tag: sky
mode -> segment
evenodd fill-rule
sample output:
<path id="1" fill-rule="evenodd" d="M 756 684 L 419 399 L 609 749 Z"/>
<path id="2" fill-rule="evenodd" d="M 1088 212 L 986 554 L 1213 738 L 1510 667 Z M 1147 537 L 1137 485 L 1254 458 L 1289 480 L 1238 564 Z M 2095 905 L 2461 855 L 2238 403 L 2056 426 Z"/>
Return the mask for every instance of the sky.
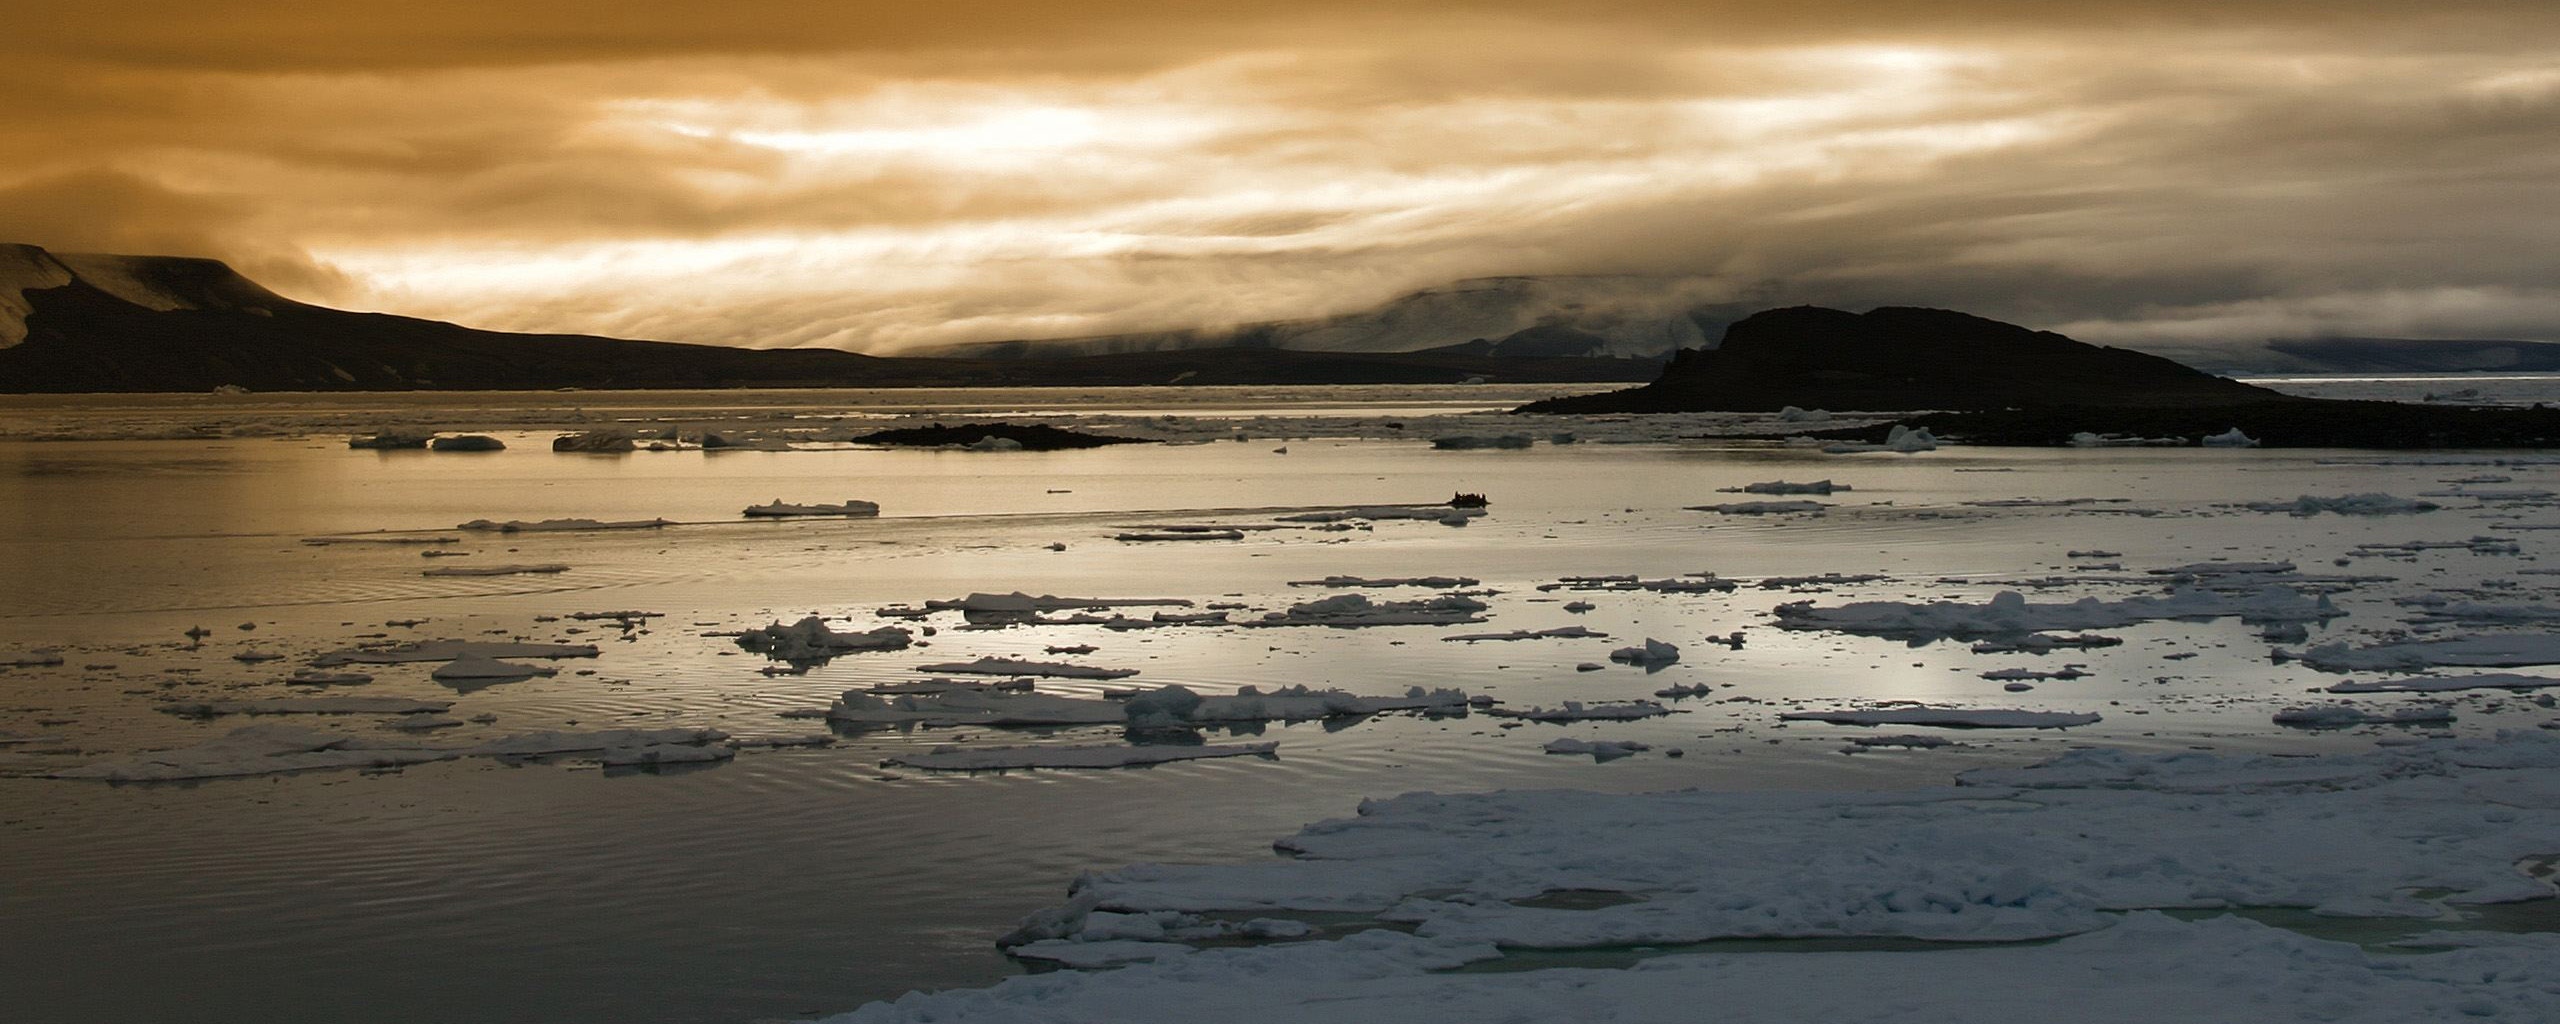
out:
<path id="1" fill-rule="evenodd" d="M 64 250 L 215 256 L 296 299 L 488 326 L 756 346 L 827 345 L 881 353 L 946 343 L 1219 325 L 1350 312 L 1410 291 L 1495 274 L 1661 278 L 1666 293 L 1739 303 L 1951 307 L 2115 344 L 2205 344 L 2320 335 L 2560 339 L 2560 5 L 2546 0 L 1938 0 L 1477 0 L 1021 0 L 686 2 L 655 0 L 88 0 L 13 11 L 0 54 L 0 238 Z"/>

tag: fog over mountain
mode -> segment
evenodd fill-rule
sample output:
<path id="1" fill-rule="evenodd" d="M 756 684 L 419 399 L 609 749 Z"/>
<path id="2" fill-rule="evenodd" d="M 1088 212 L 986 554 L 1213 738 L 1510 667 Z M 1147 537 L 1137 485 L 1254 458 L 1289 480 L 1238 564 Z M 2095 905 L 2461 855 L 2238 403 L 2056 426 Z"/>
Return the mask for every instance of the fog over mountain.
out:
<path id="1" fill-rule="evenodd" d="M 2549 60 L 2560 9 L 2538 0 L 2042 3 L 1654 2 L 1168 3 L 897 5 L 780 0 L 733 9 L 651 2 L 325 7 L 271 0 L 209 6 L 140 0 L 24 11 L 0 41 L 0 84 L 14 100 L 0 131 L 0 236 L 56 249 L 217 256 L 294 298 L 513 330 L 890 352 L 1015 339 L 1133 337 L 1352 315 L 1459 281 L 1517 277 L 1675 280 L 1702 305 L 1950 306 L 2110 344 L 2226 345 L 2305 337 L 2560 339 L 2560 276 L 2549 240 L 2560 225 L 2560 76 Z"/>

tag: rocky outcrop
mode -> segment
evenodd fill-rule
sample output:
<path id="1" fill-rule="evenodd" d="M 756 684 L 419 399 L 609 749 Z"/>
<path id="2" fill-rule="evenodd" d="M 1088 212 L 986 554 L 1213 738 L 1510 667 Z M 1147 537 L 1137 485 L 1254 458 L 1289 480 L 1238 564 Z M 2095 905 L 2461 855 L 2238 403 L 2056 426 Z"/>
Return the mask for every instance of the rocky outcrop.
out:
<path id="1" fill-rule="evenodd" d="M 2070 338 L 1953 311 L 1889 306 L 1861 314 L 1819 307 L 1794 307 L 1760 312 L 1731 325 L 1716 349 L 1681 351 L 1656 382 L 1632 390 L 1535 402 L 1521 411 L 1578 413 L 1708 411 L 1778 411 L 1789 405 L 1840 410 L 1975 410 L 2059 407 L 2198 407 L 2303 401 L 2271 391 L 2210 375 L 2157 356 L 2081 343 Z"/>

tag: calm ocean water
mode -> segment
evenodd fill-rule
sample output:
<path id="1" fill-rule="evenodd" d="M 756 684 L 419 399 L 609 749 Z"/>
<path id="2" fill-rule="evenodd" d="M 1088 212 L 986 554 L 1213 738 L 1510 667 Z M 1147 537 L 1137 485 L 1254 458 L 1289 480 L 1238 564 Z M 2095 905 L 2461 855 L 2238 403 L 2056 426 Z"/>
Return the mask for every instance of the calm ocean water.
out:
<path id="1" fill-rule="evenodd" d="M 1941 781 L 1958 769 L 2043 758 L 2073 742 L 2292 751 L 2370 745 L 2373 735 L 2278 731 L 2268 712 L 2335 678 L 2269 662 L 2255 629 L 2230 620 L 2131 627 L 2122 647 L 2041 658 L 1766 628 L 1768 609 L 1785 600 L 1971 600 L 2114 553 L 2126 572 L 2217 558 L 2332 564 L 2360 543 L 2455 539 L 2560 514 L 2480 501 L 2417 517 L 2303 519 L 2231 509 L 2231 503 L 2380 490 L 2408 496 L 2480 472 L 2547 487 L 2555 466 L 2458 467 L 2327 451 L 1947 449 L 1904 458 L 1674 438 L 1455 453 L 1346 423 L 1501 408 L 1522 396 L 1444 388 L 493 396 L 462 420 L 453 395 L 0 399 L 7 434 L 125 439 L 1 441 L 0 653 L 59 647 L 62 667 L 0 669 L 0 733 L 47 740 L 0 746 L 1 959 L 16 1021 L 733 1022 L 834 1012 L 913 989 L 982 984 L 1016 970 L 989 941 L 1084 870 L 1143 860 L 1252 859 L 1302 822 L 1350 813 L 1360 798 L 1421 789 L 1858 787 Z M 33 778 L 43 770 L 197 741 L 239 725 L 156 713 L 157 701 L 282 696 L 281 669 L 231 657 L 252 647 L 298 657 L 382 636 L 598 641 L 605 654 L 548 677 L 455 693 L 415 666 L 389 668 L 360 693 L 456 700 L 454 714 L 495 716 L 433 738 L 452 743 L 538 729 L 700 725 L 751 738 L 805 735 L 815 723 L 776 716 L 935 662 L 1092 643 L 1091 661 L 1210 691 L 1303 683 L 1373 693 L 1452 685 L 1517 704 L 1637 698 L 1677 682 L 1721 687 L 1680 714 L 1633 724 L 1505 727 L 1482 716 L 1271 725 L 1280 756 L 1132 770 L 943 775 L 878 767 L 883 756 L 937 743 L 1115 742 L 1116 730 L 846 732 L 829 748 L 745 752 L 724 766 L 657 772 L 602 771 L 571 759 L 120 786 Z M 1179 598 L 1269 611 L 1328 592 L 1290 584 L 1334 574 L 1473 576 L 1494 593 L 1487 631 L 1588 625 L 1611 639 L 1448 644 L 1436 628 L 1108 631 L 1094 625 L 939 631 L 928 648 L 842 657 L 802 675 L 770 675 L 718 633 L 814 614 L 868 629 L 880 608 L 985 591 Z M 1216 419 L 1193 443 L 1046 453 L 857 450 L 555 456 L 542 428 L 572 407 L 588 421 L 859 420 L 918 411 Z M 1841 727 L 1779 724 L 1777 711 L 1865 699 L 2104 712 L 2102 723 L 2068 732 L 1969 734 L 1960 748 L 1843 755 Z M 2399 624 L 2392 597 L 2492 586 L 2515 601 L 2555 600 L 2531 565 L 2553 533 L 2520 532 L 2523 556 L 2352 557 L 2353 571 L 2393 577 L 2337 595 L 2349 613 L 2321 636 Z M 1274 529 L 1219 543 L 1139 544 L 1110 539 L 1130 526 L 1269 522 L 1277 509 L 1441 500 L 1457 490 L 1489 494 L 1495 514 L 1462 528 L 1408 521 L 1343 532 Z M 468 558 L 427 560 L 405 545 L 302 543 L 305 537 L 556 516 L 679 521 L 658 531 L 467 537 Z M 1751 481 L 1823 479 L 1853 485 L 1823 517 L 1727 517 L 1687 510 Z M 495 431 L 510 448 L 485 454 L 348 451 L 347 430 L 420 418 Z M 2479 401 L 2543 401 L 2554 380 L 2471 377 L 2275 383 L 2345 398 L 2480 389 Z M 1566 575 L 1703 573 L 1745 581 L 1733 594 L 1549 593 L 1536 588 Z M 878 520 L 746 522 L 739 508 L 770 499 L 880 502 Z M 1600 763 L 1539 752 L 1555 736 L 1641 740 L 1688 753 Z M 1684 661 L 1660 673 L 1575 668 L 1649 636 L 1680 644 Z M 1981 671 L 2087 662 L 2093 676 L 2010 694 Z M 424 567 L 499 562 L 567 563 L 559 575 L 436 579 Z M 1808 594 L 1756 588 L 1757 579 L 1831 572 L 1887 577 Z M 2534 710 L 2479 697 L 2466 704 L 2459 731 L 2528 723 Z M 631 633 L 560 616 L 621 608 L 658 613 Z M 2038 600 L 2138 592 L 2095 582 L 2043 589 Z M 379 737 L 378 717 L 315 724 Z M 1982 506 L 2015 499 L 2088 499 L 2072 505 Z M 1739 651 L 1705 642 L 1741 629 Z"/>

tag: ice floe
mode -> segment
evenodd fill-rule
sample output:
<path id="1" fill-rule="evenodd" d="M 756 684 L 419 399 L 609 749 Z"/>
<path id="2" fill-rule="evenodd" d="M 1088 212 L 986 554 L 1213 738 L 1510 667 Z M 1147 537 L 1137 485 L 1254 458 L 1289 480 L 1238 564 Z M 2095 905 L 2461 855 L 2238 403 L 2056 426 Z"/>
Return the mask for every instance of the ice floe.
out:
<path id="1" fill-rule="evenodd" d="M 882 764 L 931 770 L 958 771 L 1032 768 L 1111 768 L 1147 765 L 1189 760 L 1247 756 L 1276 757 L 1276 741 L 1236 745 L 1062 746 L 973 747 L 953 745 L 937 747 L 928 752 L 895 755 L 883 760 Z"/>
<path id="2" fill-rule="evenodd" d="M 1458 593 L 1408 601 L 1374 601 L 1364 594 L 1346 593 L 1293 605 L 1284 611 L 1266 613 L 1259 619 L 1241 620 L 1240 626 L 1326 626 L 1342 628 L 1401 625 L 1443 625 L 1482 622 L 1487 603 Z"/>
<path id="3" fill-rule="evenodd" d="M 2441 508 L 2435 503 L 2402 498 L 2380 492 L 2368 492 L 2331 497 L 2302 495 L 2292 501 L 2258 502 L 2246 503 L 2243 507 L 2260 512 L 2281 512 L 2303 517 L 2313 516 L 2324 512 L 2342 515 L 2379 515 L 2423 513 Z"/>
<path id="4" fill-rule="evenodd" d="M 1758 515 L 1808 513 L 1821 512 L 1834 506 L 1826 503 L 1807 500 L 1789 501 L 1756 501 L 1693 506 L 1686 506 L 1687 510 L 1712 512 L 1724 515 Z"/>
<path id="5" fill-rule="evenodd" d="M 350 697 L 286 698 L 207 701 L 173 701 L 157 705 L 157 709 L 170 714 L 201 717 L 235 714 L 262 715 L 298 714 L 377 714 L 408 715 L 444 712 L 454 702 L 393 697 Z"/>
<path id="6" fill-rule="evenodd" d="M 2455 716 L 2451 708 L 2440 705 L 2417 705 L 2379 710 L 2344 704 L 2326 704 L 2284 708 L 2273 714 L 2272 721 L 2279 725 L 2313 728 L 2331 728 L 2373 724 L 2439 724 L 2452 722 Z"/>
<path id="7" fill-rule="evenodd" d="M 2440 692 L 2485 689 L 2525 690 L 2560 686 L 2560 678 L 2499 673 L 2459 676 L 2428 676 L 2359 682 L 2353 681 L 2340 682 L 2326 688 L 2327 692 L 2347 693 Z"/>
<path id="8" fill-rule="evenodd" d="M 312 658 L 310 664 L 316 667 L 330 667 L 352 663 L 387 664 L 455 660 L 465 658 L 567 658 L 596 657 L 600 651 L 595 645 L 492 641 L 437 640 L 375 647 L 355 647 L 325 652 Z"/>
<path id="9" fill-rule="evenodd" d="M 1379 588 L 1414 587 L 1442 589 L 1477 586 L 1481 581 L 1474 578 L 1449 576 L 1399 577 L 1383 577 L 1377 578 L 1343 575 L 1332 575 L 1321 579 L 1291 581 L 1290 586 L 1307 587 L 1346 588 L 1370 587 Z"/>
<path id="10" fill-rule="evenodd" d="M 1610 660 L 1626 664 L 1646 666 L 1668 665 L 1680 660 L 1679 648 L 1675 645 L 1652 638 L 1647 638 L 1642 645 L 1615 649 L 1609 656 Z"/>
<path id="11" fill-rule="evenodd" d="M 2386 643 L 2356 649 L 2342 641 L 2307 648 L 2297 653 L 2279 649 L 2272 653 L 2277 661 L 2296 660 L 2315 669 L 2336 672 L 2375 671 L 2419 671 L 2438 666 L 2483 667 L 2509 667 L 2560 663 L 2560 634 L 2521 634 L 2517 635 L 2481 635 Z"/>
<path id="12" fill-rule="evenodd" d="M 814 662 L 857 651 L 897 650 L 907 648 L 913 641 L 913 632 L 899 627 L 885 626 L 866 631 L 837 631 L 826 625 L 822 618 L 812 615 L 789 625 L 778 623 L 741 634 L 736 639 L 737 646 L 751 652 L 762 653 L 775 660 L 795 662 Z"/>
<path id="13" fill-rule="evenodd" d="M 564 532 L 641 529 L 651 529 L 674 525 L 674 521 L 662 518 L 642 520 L 602 521 L 589 518 L 558 518 L 535 521 L 514 520 L 502 521 L 478 519 L 459 524 L 456 528 L 475 531 L 508 533 L 529 532 Z"/>
<path id="14" fill-rule="evenodd" d="M 1959 728 L 2063 728 L 2094 723 L 2102 719 L 2097 713 L 2052 712 L 2014 709 L 1973 709 L 1923 706 L 1908 706 L 1875 709 L 1795 711 L 1780 713 L 1781 720 L 1814 721 L 1844 725 L 1908 725 Z"/>
<path id="15" fill-rule="evenodd" d="M 699 745 L 726 739 L 726 734 L 714 729 L 678 728 L 648 730 L 548 731 L 512 736 L 463 747 L 419 747 L 406 740 L 389 741 L 288 725 L 249 725 L 188 747 L 146 753 L 49 772 L 47 777 L 112 781 L 168 781 L 244 776 L 325 769 L 393 767 L 470 757 L 524 757 L 636 748 L 665 744 Z"/>
<path id="16" fill-rule="evenodd" d="M 1771 481 L 1749 483 L 1738 489 L 1742 493 L 1781 495 L 1800 494 L 1829 495 L 1838 491 L 1848 491 L 1853 489 L 1848 485 L 1835 483 L 1829 479 L 1807 482 Z"/>
<path id="17" fill-rule="evenodd" d="M 1614 760 L 1652 749 L 1651 745 L 1635 741 L 1588 741 L 1570 738 L 1558 738 L 1545 743 L 1541 749 L 1548 754 L 1590 755 L 1597 763 Z"/>
<path id="18" fill-rule="evenodd" d="M 786 503 L 778 498 L 770 503 L 746 506 L 741 514 L 748 517 L 873 517 L 879 514 L 880 506 L 874 502 L 849 499 L 838 504 L 800 504 Z"/>
<path id="19" fill-rule="evenodd" d="M 1043 676 L 1084 679 L 1119 679 L 1139 674 L 1139 670 L 1110 668 L 1062 663 L 1033 661 L 987 656 L 972 661 L 936 663 L 918 666 L 916 671 L 965 674 L 1018 676 Z"/>
<path id="20" fill-rule="evenodd" d="M 2196 589 L 2182 589 L 2164 597 L 2136 596 L 2110 602 L 2091 597 L 2068 603 L 2031 603 L 2016 591 L 2003 591 L 1984 604 L 1957 602 L 1858 602 L 1829 608 L 1817 607 L 1810 601 L 1784 603 L 1774 610 L 1778 627 L 1794 630 L 1822 630 L 1916 639 L 1987 636 L 2069 629 L 2115 628 L 2158 619 L 2237 616 L 2246 621 L 2318 621 L 2345 614 L 2325 596 L 2310 598 L 2283 587 L 2268 587 L 2243 596 Z"/>
<path id="21" fill-rule="evenodd" d="M 1610 634 L 1575 625 L 1541 630 L 1518 630 L 1506 632 L 1465 634 L 1443 637 L 1443 641 L 1456 642 L 1497 641 L 1511 641 L 1554 638 L 1605 638 Z"/>
<path id="22" fill-rule="evenodd" d="M 2260 447 L 2260 441 L 2249 436 L 2236 426 L 2222 433 L 2204 436 L 2199 440 L 2199 444 L 2206 447 L 2251 448 Z"/>
<path id="23" fill-rule="evenodd" d="M 1555 707 L 1534 706 L 1525 708 L 1491 708 L 1484 711 L 1488 715 L 1544 722 L 1597 721 L 1617 721 L 1641 719 L 1676 713 L 1671 709 L 1651 700 L 1599 703 L 1589 703 L 1568 700 Z"/>
<path id="24" fill-rule="evenodd" d="M 505 564 L 466 566 L 442 566 L 423 570 L 420 575 L 428 577 L 488 577 L 525 574 L 556 574 L 569 571 L 571 567 L 561 563 L 541 563 L 537 564 Z"/>

